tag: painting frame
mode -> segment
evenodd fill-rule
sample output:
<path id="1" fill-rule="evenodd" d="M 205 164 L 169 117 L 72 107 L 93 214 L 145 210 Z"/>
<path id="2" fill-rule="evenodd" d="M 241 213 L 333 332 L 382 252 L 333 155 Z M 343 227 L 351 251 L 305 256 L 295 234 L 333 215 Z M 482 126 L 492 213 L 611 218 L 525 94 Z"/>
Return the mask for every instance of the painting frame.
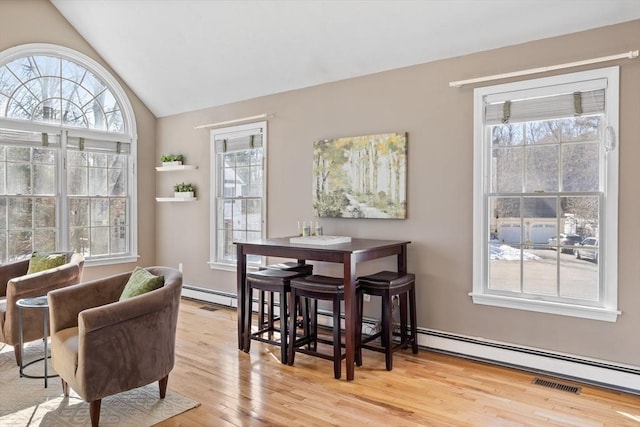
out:
<path id="1" fill-rule="evenodd" d="M 407 219 L 407 181 L 408 135 L 405 131 L 386 133 L 318 140 L 313 143 L 313 208 L 316 215 L 320 218 Z"/>

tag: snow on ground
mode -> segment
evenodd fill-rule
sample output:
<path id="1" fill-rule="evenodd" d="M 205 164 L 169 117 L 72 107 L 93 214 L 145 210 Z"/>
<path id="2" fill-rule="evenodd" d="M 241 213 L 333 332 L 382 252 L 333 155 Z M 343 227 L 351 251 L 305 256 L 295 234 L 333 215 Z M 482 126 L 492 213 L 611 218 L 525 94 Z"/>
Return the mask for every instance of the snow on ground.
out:
<path id="1" fill-rule="evenodd" d="M 490 259 L 493 260 L 520 261 L 520 249 L 517 249 L 505 244 L 493 243 L 490 246 Z M 523 251 L 522 256 L 524 260 L 540 260 L 540 257 L 527 251 Z"/>

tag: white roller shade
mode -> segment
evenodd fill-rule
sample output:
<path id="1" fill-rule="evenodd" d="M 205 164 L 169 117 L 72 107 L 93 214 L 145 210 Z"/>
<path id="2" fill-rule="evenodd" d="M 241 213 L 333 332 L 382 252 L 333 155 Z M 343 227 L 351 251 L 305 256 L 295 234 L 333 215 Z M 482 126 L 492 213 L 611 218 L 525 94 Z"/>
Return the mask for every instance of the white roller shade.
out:
<path id="1" fill-rule="evenodd" d="M 605 89 L 568 93 L 543 97 L 507 101 L 485 104 L 485 123 L 490 125 L 544 120 L 576 116 L 598 114 L 605 111 Z"/>
<path id="2" fill-rule="evenodd" d="M 223 138 L 215 140 L 215 149 L 216 153 L 221 153 L 247 150 L 253 148 L 259 148 L 263 146 L 263 135 L 259 133 L 235 138 L 228 138 L 230 139 Z"/>

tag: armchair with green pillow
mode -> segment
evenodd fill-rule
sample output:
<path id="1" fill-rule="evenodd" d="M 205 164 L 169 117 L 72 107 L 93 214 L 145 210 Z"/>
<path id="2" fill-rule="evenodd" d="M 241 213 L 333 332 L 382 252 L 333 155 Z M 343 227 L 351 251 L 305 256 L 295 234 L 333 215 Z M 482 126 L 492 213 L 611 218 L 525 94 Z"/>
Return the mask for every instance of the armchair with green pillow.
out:
<path id="1" fill-rule="evenodd" d="M 15 303 L 20 299 L 43 296 L 52 290 L 76 284 L 81 281 L 84 264 L 84 258 L 82 254 L 68 253 L 41 253 L 35 252 L 31 257 L 23 260 L 5 264 L 0 266 L 0 341 L 13 346 L 17 364 L 20 365 L 21 355 L 18 319 L 18 308 Z M 32 341 L 43 338 L 43 312 L 39 310 L 23 310 L 23 332 L 24 342 Z"/>
<path id="2" fill-rule="evenodd" d="M 52 366 L 61 377 L 64 394 L 68 395 L 70 387 L 90 404 L 90 416 L 93 426 L 98 426 L 101 402 L 104 397 L 159 381 L 160 398 L 165 396 L 169 373 L 173 368 L 175 360 L 175 340 L 179 305 L 182 286 L 182 273 L 175 269 L 164 267 L 138 268 L 132 272 L 119 274 L 50 292 L 48 298 L 50 309 Z"/>

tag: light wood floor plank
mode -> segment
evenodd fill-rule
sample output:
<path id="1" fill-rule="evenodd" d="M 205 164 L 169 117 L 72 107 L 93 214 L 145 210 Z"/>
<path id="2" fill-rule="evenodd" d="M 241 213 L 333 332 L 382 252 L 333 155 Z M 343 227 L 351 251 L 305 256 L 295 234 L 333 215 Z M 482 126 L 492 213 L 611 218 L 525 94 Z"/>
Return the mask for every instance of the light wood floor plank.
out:
<path id="1" fill-rule="evenodd" d="M 332 362 L 301 354 L 296 355 L 295 366 L 282 365 L 279 360 L 279 349 L 260 342 L 252 342 L 250 354 L 238 351 L 236 345 L 236 311 L 226 308 L 209 311 L 200 308 L 216 306 L 183 299 L 179 317 L 176 350 L 176 365 L 169 378 L 169 389 L 200 402 L 201 406 L 158 424 L 163 427 L 192 426 L 422 426 L 629 426 L 640 427 L 640 396 L 559 380 L 563 383 L 582 387 L 580 395 L 531 384 L 534 374 L 422 350 L 419 355 L 413 355 L 410 350 L 394 353 L 394 370 L 388 373 L 384 368 L 384 354 L 363 351 L 363 367 L 357 367 L 355 381 L 349 382 L 343 380 L 334 380 Z"/>

